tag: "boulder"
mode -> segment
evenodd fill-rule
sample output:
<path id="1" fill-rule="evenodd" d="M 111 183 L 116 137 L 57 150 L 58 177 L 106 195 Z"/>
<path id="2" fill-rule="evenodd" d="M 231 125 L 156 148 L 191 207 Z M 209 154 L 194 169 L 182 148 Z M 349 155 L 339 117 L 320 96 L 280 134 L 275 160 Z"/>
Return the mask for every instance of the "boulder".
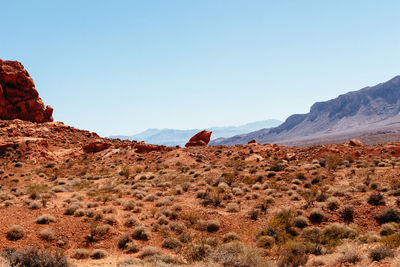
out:
<path id="1" fill-rule="evenodd" d="M 83 146 L 83 150 L 87 153 L 94 153 L 102 151 L 108 149 L 111 145 L 112 144 L 100 141 L 97 141 L 93 142 Z"/>
<path id="2" fill-rule="evenodd" d="M 49 106 L 45 107 L 36 89 L 33 81 L 28 72 L 26 71 L 21 63 L 17 61 L 4 61 L 0 59 L 0 119 L 7 120 L 19 119 L 34 122 L 49 122 L 53 121 L 53 109 Z"/>
<path id="3" fill-rule="evenodd" d="M 142 143 L 138 143 L 134 144 L 135 152 L 140 153 L 148 153 L 154 151 L 164 151 L 168 147 L 160 145 L 146 144 L 148 143 L 140 142 Z"/>
<path id="4" fill-rule="evenodd" d="M 363 146 L 363 144 L 360 140 L 356 139 L 352 139 L 347 143 L 351 146 Z"/>
<path id="5" fill-rule="evenodd" d="M 185 146 L 187 147 L 196 146 L 208 146 L 206 145 L 210 142 L 210 138 L 212 133 L 213 132 L 204 130 L 200 132 L 193 136 Z"/>

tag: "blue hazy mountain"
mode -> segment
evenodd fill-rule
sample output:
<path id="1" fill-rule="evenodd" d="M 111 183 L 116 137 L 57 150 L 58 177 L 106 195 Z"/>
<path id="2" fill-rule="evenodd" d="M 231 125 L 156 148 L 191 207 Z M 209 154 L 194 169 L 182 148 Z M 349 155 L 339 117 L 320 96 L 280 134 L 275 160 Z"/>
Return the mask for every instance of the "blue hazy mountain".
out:
<path id="1" fill-rule="evenodd" d="M 168 129 L 160 129 L 152 128 L 144 131 L 140 133 L 129 136 L 110 136 L 110 138 L 128 139 L 131 140 L 144 141 L 151 144 L 157 144 L 171 146 L 175 146 L 177 145 L 182 146 L 195 134 L 204 129 L 190 129 L 186 130 Z M 211 140 L 224 137 L 225 138 L 231 137 L 239 134 L 243 134 L 259 130 L 278 126 L 283 122 L 278 120 L 272 119 L 267 120 L 254 122 L 239 126 L 228 126 L 212 127 L 205 129 L 213 132 Z"/>

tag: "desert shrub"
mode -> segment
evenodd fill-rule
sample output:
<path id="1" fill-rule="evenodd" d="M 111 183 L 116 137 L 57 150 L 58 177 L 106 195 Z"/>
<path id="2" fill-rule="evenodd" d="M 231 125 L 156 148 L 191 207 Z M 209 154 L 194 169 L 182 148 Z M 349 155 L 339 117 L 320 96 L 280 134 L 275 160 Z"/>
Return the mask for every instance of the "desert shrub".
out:
<path id="1" fill-rule="evenodd" d="M 90 254 L 89 250 L 85 249 L 76 249 L 72 252 L 72 256 L 71 257 L 75 259 L 85 259 L 89 258 Z"/>
<path id="2" fill-rule="evenodd" d="M 114 206 L 107 206 L 102 209 L 103 213 L 107 213 L 105 214 L 111 213 L 115 213 L 116 209 Z"/>
<path id="3" fill-rule="evenodd" d="M 51 229 L 47 228 L 42 230 L 41 230 L 39 234 L 39 235 L 42 240 L 46 240 L 49 241 L 54 239 L 54 234 Z"/>
<path id="4" fill-rule="evenodd" d="M 182 211 L 183 208 L 182 205 L 178 204 L 174 204 L 174 206 L 173 204 L 171 208 L 173 212 L 174 211 L 177 212 Z"/>
<path id="5" fill-rule="evenodd" d="M 15 250 L 11 252 L 5 254 L 5 259 L 9 262 L 10 266 L 21 267 L 69 267 L 71 266 L 68 261 L 66 257 L 60 252 L 52 253 L 45 251 L 40 251 L 36 248 L 30 247 L 23 250 Z"/>
<path id="6" fill-rule="evenodd" d="M 172 249 L 174 249 L 182 246 L 181 242 L 177 239 L 172 237 L 169 237 L 165 239 L 162 244 L 162 247 Z"/>
<path id="7" fill-rule="evenodd" d="M 400 233 L 398 232 L 392 234 L 391 235 L 383 236 L 382 239 L 381 238 L 383 244 L 388 247 L 394 248 L 398 248 L 400 245 Z"/>
<path id="8" fill-rule="evenodd" d="M 283 171 L 285 167 L 284 165 L 277 161 L 275 161 L 275 163 L 274 161 L 270 167 L 270 171 L 277 172 Z"/>
<path id="9" fill-rule="evenodd" d="M 196 194 L 197 199 L 198 198 L 202 198 L 201 199 L 205 198 L 206 194 L 206 190 L 198 190 Z"/>
<path id="10" fill-rule="evenodd" d="M 383 194 L 382 195 L 379 191 L 378 193 L 374 193 L 370 195 L 367 201 L 368 204 L 377 206 L 380 205 L 385 205 L 385 201 L 382 199 L 384 199 Z"/>
<path id="11" fill-rule="evenodd" d="M 196 244 L 188 246 L 185 252 L 185 257 L 188 261 L 189 262 L 194 262 L 201 261 L 207 258 L 211 253 L 213 249 L 212 248 L 210 245 L 202 243 L 198 244 Z"/>
<path id="12" fill-rule="evenodd" d="M 77 209 L 74 213 L 75 218 L 76 217 L 80 217 L 85 216 L 86 212 L 86 210 L 82 208 Z"/>
<path id="13" fill-rule="evenodd" d="M 170 206 L 172 202 L 170 198 L 164 198 L 157 200 L 155 203 L 156 207 L 169 206 Z"/>
<path id="14" fill-rule="evenodd" d="M 295 226 L 299 228 L 303 228 L 307 226 L 308 225 L 307 220 L 304 216 L 299 216 L 295 217 L 293 222 Z"/>
<path id="15" fill-rule="evenodd" d="M 43 206 L 41 202 L 37 201 L 32 201 L 29 205 L 30 209 L 34 209 L 33 210 L 42 208 L 42 206 Z"/>
<path id="16" fill-rule="evenodd" d="M 314 209 L 310 212 L 309 219 L 310 221 L 314 223 L 318 223 L 322 222 L 323 218 L 324 220 L 324 215 L 322 210 L 318 209 Z"/>
<path id="17" fill-rule="evenodd" d="M 211 220 L 207 222 L 207 231 L 211 233 L 216 232 L 219 230 L 220 226 L 220 222 L 215 220 Z"/>
<path id="18" fill-rule="evenodd" d="M 212 191 L 210 191 L 209 193 L 208 191 L 201 204 L 206 207 L 207 206 L 219 207 L 220 206 L 222 201 L 222 197 L 220 193 Z"/>
<path id="19" fill-rule="evenodd" d="M 331 245 L 332 246 L 336 245 L 343 239 L 354 239 L 357 235 L 357 231 L 354 229 L 346 225 L 339 223 L 334 223 L 327 225 L 323 228 L 322 233 L 322 240 L 323 244 Z"/>
<path id="20" fill-rule="evenodd" d="M 288 266 L 295 267 L 303 265 L 307 262 L 308 258 L 306 254 L 306 248 L 303 244 L 296 242 L 289 242 L 285 247 L 285 249 L 281 255 L 281 256 L 278 262 L 278 266 L 280 267 L 284 267 Z"/>
<path id="21" fill-rule="evenodd" d="M 393 208 L 388 208 L 375 217 L 376 221 L 381 224 L 392 222 L 400 222 L 400 215 L 399 211 Z"/>
<path id="22" fill-rule="evenodd" d="M 228 233 L 223 236 L 223 242 L 226 243 L 234 241 L 236 241 L 240 240 L 240 239 L 237 233 L 231 232 Z"/>
<path id="23" fill-rule="evenodd" d="M 266 226 L 257 234 L 257 240 L 261 236 L 270 236 L 274 238 L 277 243 L 284 243 L 288 240 L 292 238 L 294 232 L 292 230 L 293 222 L 295 214 L 292 210 L 287 210 L 283 209 L 275 214 L 268 222 Z"/>
<path id="24" fill-rule="evenodd" d="M 351 206 L 346 206 L 341 212 L 341 216 L 345 222 L 352 222 L 354 218 L 354 208 Z"/>
<path id="25" fill-rule="evenodd" d="M 126 210 L 133 210 L 135 207 L 136 206 L 134 201 L 132 200 L 130 200 L 124 203 L 123 204 L 123 209 Z"/>
<path id="26" fill-rule="evenodd" d="M 337 209 L 339 207 L 339 203 L 340 203 L 339 199 L 335 197 L 331 197 L 327 199 L 327 205 L 328 209 L 333 210 Z"/>
<path id="27" fill-rule="evenodd" d="M 169 221 L 167 217 L 163 215 L 158 218 L 158 223 L 161 225 L 168 225 L 169 223 Z"/>
<path id="28" fill-rule="evenodd" d="M 139 251 L 140 249 L 140 247 L 136 242 L 132 241 L 126 244 L 126 253 L 135 253 Z"/>
<path id="29" fill-rule="evenodd" d="M 236 203 L 228 203 L 227 206 L 227 211 L 233 213 L 239 212 L 239 205 Z"/>
<path id="30" fill-rule="evenodd" d="M 394 234 L 397 230 L 397 226 L 396 224 L 392 222 L 393 223 L 387 223 L 382 225 L 381 228 L 380 234 L 383 236 L 386 236 Z"/>
<path id="31" fill-rule="evenodd" d="M 275 239 L 273 237 L 269 236 L 259 236 L 256 241 L 256 243 L 257 247 L 266 248 L 271 248 L 275 243 Z"/>
<path id="32" fill-rule="evenodd" d="M 52 215 L 48 214 L 44 214 L 40 216 L 36 219 L 36 223 L 41 224 L 49 224 L 50 222 L 54 222 L 56 221 L 54 217 Z"/>
<path id="33" fill-rule="evenodd" d="M 258 220 L 259 214 L 260 214 L 260 210 L 258 208 L 254 208 L 250 210 L 249 213 L 249 217 L 253 220 Z"/>
<path id="34" fill-rule="evenodd" d="M 297 179 L 301 180 L 305 180 L 306 178 L 304 173 L 297 173 L 296 176 Z"/>
<path id="35" fill-rule="evenodd" d="M 358 237 L 358 240 L 362 242 L 363 243 L 375 243 L 381 241 L 381 239 L 374 231 L 370 231 L 368 232 L 363 234 Z"/>
<path id="36" fill-rule="evenodd" d="M 128 234 L 124 234 L 126 235 L 121 236 L 118 242 L 118 247 L 121 249 L 125 249 L 127 244 L 130 242 L 130 238 Z"/>
<path id="37" fill-rule="evenodd" d="M 306 227 L 308 228 L 304 228 L 302 234 L 303 239 L 307 241 L 308 242 L 317 244 L 322 243 L 322 230 L 318 227 Z"/>
<path id="38" fill-rule="evenodd" d="M 332 154 L 325 157 L 325 163 L 326 167 L 330 170 L 336 170 L 337 167 L 342 164 L 342 160 L 338 155 Z"/>
<path id="39" fill-rule="evenodd" d="M 163 252 L 159 249 L 154 247 L 149 246 L 142 248 L 142 251 L 139 256 L 141 258 L 151 257 L 155 256 L 163 254 L 161 253 Z"/>
<path id="40" fill-rule="evenodd" d="M 357 245 L 349 244 L 342 248 L 341 254 L 336 260 L 338 264 L 355 264 L 361 261 L 363 257 L 362 256 L 362 255 L 356 246 Z"/>
<path id="41" fill-rule="evenodd" d="M 178 234 L 180 234 L 184 232 L 187 228 L 183 223 L 179 222 L 174 222 L 170 224 L 170 226 L 171 230 L 177 233 Z"/>
<path id="42" fill-rule="evenodd" d="M 14 225 L 10 227 L 10 228 L 7 232 L 7 238 L 10 240 L 18 240 L 22 238 L 23 238 L 24 234 L 25 234 L 25 230 L 22 226 L 18 225 Z"/>
<path id="43" fill-rule="evenodd" d="M 77 204 L 76 203 L 72 204 L 65 209 L 64 214 L 65 215 L 74 215 L 75 211 L 79 209 L 81 207 Z"/>
<path id="44" fill-rule="evenodd" d="M 106 257 L 107 256 L 107 252 L 105 250 L 101 249 L 95 249 L 95 251 L 94 249 L 90 255 L 91 258 L 96 259 L 101 259 Z"/>
<path id="45" fill-rule="evenodd" d="M 108 216 L 104 217 L 104 222 L 107 224 L 111 225 L 115 225 L 117 224 L 117 220 L 114 215 L 110 214 L 111 215 L 106 215 Z"/>
<path id="46" fill-rule="evenodd" d="M 149 240 L 150 236 L 150 231 L 149 233 L 148 229 L 143 226 L 138 226 L 134 228 L 131 235 L 133 239 L 138 240 Z"/>
<path id="47" fill-rule="evenodd" d="M 88 237 L 87 238 L 89 241 L 94 242 L 101 238 L 105 237 L 103 236 L 110 232 L 111 228 L 111 226 L 107 225 L 98 225 L 94 223 L 95 224 L 90 225 L 90 233 Z"/>
<path id="48" fill-rule="evenodd" d="M 384 259 L 388 257 L 393 257 L 394 255 L 394 254 L 393 250 L 387 247 L 381 246 L 373 248 L 369 251 L 369 257 L 370 257 L 372 261 L 376 261 L 379 262 Z"/>
<path id="49" fill-rule="evenodd" d="M 262 267 L 266 267 L 270 266 L 270 265 L 257 249 L 247 247 L 240 242 L 236 241 L 237 242 L 231 242 L 221 245 L 218 249 L 211 253 L 210 257 L 212 261 L 220 264 L 223 266 L 243 266 Z"/>
<path id="50" fill-rule="evenodd" d="M 187 243 L 191 242 L 192 238 L 190 234 L 185 232 L 181 232 L 183 233 L 179 234 L 178 239 L 183 243 Z"/>
<path id="51" fill-rule="evenodd" d="M 104 215 L 102 211 L 95 211 L 94 214 L 94 216 L 93 216 L 96 221 L 99 221 L 103 219 Z"/>
<path id="52" fill-rule="evenodd" d="M 124 222 L 124 226 L 128 227 L 132 227 L 138 225 L 139 223 L 139 222 L 136 218 L 132 217 L 128 217 Z"/>

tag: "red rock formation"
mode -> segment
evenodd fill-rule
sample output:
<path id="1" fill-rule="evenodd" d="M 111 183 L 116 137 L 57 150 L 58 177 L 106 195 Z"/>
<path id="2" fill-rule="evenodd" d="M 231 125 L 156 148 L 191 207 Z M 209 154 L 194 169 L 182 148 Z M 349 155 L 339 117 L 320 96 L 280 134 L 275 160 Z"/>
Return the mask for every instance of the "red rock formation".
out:
<path id="1" fill-rule="evenodd" d="M 176 148 L 171 147 L 165 147 L 167 146 L 149 144 L 142 142 L 143 143 L 138 143 L 134 144 L 135 152 L 140 153 L 146 153 L 154 151 L 170 151 Z"/>
<path id="2" fill-rule="evenodd" d="M 102 151 L 109 148 L 111 145 L 110 143 L 106 143 L 101 141 L 97 141 L 88 144 L 84 146 L 83 145 L 83 150 L 87 153 L 94 153 Z"/>
<path id="3" fill-rule="evenodd" d="M 356 139 L 351 139 L 348 144 L 351 146 L 363 146 L 363 144 L 360 140 Z"/>
<path id="4" fill-rule="evenodd" d="M 0 59 L 0 119 L 7 120 L 18 119 L 35 122 L 48 122 L 53 121 L 52 115 L 53 109 L 49 106 L 45 107 L 36 90 L 32 79 L 21 63 L 14 61 L 4 61 Z"/>
<path id="5" fill-rule="evenodd" d="M 252 139 L 254 140 L 249 141 L 248 144 L 257 144 L 256 140 Z"/>
<path id="6" fill-rule="evenodd" d="M 193 136 L 185 146 L 187 147 L 194 146 L 208 146 L 206 145 L 210 142 L 210 138 L 212 133 L 213 132 L 204 130 L 200 132 Z"/>

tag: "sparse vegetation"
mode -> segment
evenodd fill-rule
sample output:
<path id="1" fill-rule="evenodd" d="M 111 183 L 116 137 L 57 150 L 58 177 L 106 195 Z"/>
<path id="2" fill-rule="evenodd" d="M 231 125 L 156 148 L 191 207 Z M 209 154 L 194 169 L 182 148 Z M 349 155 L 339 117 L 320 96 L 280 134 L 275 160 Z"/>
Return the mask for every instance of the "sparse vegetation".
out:
<path id="1" fill-rule="evenodd" d="M 10 227 L 10 228 L 7 232 L 7 238 L 11 240 L 18 240 L 24 237 L 25 231 L 25 230 L 22 226 L 18 225 L 14 225 Z"/>
<path id="2" fill-rule="evenodd" d="M 6 159 L 0 157 L 0 203 L 5 217 L 4 246 L 23 247 L 28 241 L 50 251 L 38 250 L 38 254 L 46 252 L 54 258 L 58 248 L 77 262 L 86 258 L 90 263 L 97 259 L 114 260 L 116 252 L 130 258 L 124 262 L 140 266 L 178 266 L 184 264 L 191 266 L 306 266 L 338 264 L 368 266 L 373 261 L 391 264 L 397 260 L 396 252 L 400 244 L 399 182 L 400 168 L 399 154 L 386 153 L 392 147 L 351 147 L 347 145 L 298 147 L 287 147 L 269 144 L 225 147 L 174 148 L 146 153 L 137 153 L 133 147 L 136 143 L 127 141 L 109 140 L 113 148 L 105 153 L 82 153 L 81 140 L 68 132 L 61 137 L 63 149 L 72 149 L 74 157 L 60 154 L 61 161 L 50 162 L 39 160 L 36 166 L 22 157 L 30 156 L 24 152 L 20 158 L 13 158 L 13 150 L 7 151 L 11 156 Z M 48 144 L 54 149 L 61 145 L 58 140 Z M 84 132 L 82 140 L 92 140 L 92 135 Z M 23 168 L 15 168 L 14 163 L 21 161 Z M 369 157 L 370 148 L 374 155 Z M 21 224 L 10 227 L 12 223 Z"/>

